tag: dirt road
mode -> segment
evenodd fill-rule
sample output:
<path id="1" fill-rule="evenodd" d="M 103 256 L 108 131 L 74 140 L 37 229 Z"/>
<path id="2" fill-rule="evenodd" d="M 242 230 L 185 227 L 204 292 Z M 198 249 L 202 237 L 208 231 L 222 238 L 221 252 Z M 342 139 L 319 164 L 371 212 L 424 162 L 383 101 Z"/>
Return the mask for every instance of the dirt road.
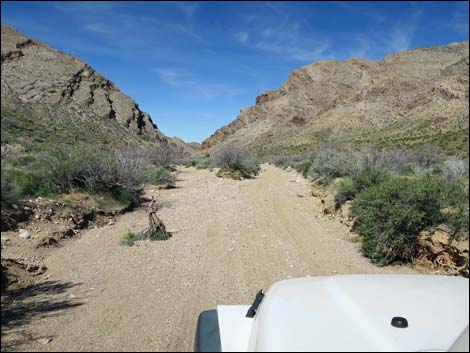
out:
<path id="1" fill-rule="evenodd" d="M 49 276 L 38 293 L 26 300 L 25 305 L 38 310 L 38 314 L 25 323 L 12 329 L 4 346 L 15 350 L 68 351 L 98 350 L 103 351 L 175 351 L 192 350 L 197 314 L 203 310 L 214 308 L 218 304 L 249 304 L 259 288 L 267 289 L 273 282 L 291 277 L 356 273 L 411 273 L 416 271 L 406 267 L 377 268 L 361 255 L 344 225 L 321 217 L 319 200 L 311 196 L 311 186 L 294 172 L 288 172 L 269 166 L 263 166 L 263 172 L 253 180 L 235 181 L 216 178 L 215 173 L 204 170 L 182 169 L 175 189 L 156 191 L 148 190 L 149 195 L 158 194 L 162 207 L 158 214 L 174 234 L 170 240 L 162 242 L 141 242 L 131 248 L 119 245 L 120 238 L 129 230 L 139 231 L 147 225 L 147 215 L 144 209 L 121 216 L 114 225 L 87 231 L 80 238 L 52 254 L 46 261 Z"/>

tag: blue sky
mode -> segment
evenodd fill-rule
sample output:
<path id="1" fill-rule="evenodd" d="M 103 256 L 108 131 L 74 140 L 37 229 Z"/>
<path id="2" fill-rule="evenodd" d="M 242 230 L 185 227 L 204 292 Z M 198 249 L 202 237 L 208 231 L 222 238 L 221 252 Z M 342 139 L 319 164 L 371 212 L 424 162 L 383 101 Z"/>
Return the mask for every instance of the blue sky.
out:
<path id="1" fill-rule="evenodd" d="M 132 97 L 166 135 L 180 137 L 187 141 L 200 141 L 212 134 L 216 129 L 234 120 L 242 107 L 248 107 L 254 104 L 256 96 L 269 89 L 277 89 L 293 70 L 318 60 L 345 60 L 353 56 L 376 60 L 391 53 L 421 47 L 448 44 L 452 42 L 468 40 L 469 10 L 467 2 L 206 2 L 16 2 L 2 1 L 2 24 L 10 25 L 25 34 L 82 59 L 112 81 L 125 93 Z"/>

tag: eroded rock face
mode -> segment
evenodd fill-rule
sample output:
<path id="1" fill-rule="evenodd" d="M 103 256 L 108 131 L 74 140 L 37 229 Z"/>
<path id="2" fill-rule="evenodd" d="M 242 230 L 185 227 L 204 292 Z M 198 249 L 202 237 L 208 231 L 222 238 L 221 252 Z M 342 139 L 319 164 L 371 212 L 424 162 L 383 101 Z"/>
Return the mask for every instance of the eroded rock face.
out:
<path id="1" fill-rule="evenodd" d="M 1 34 L 1 56 L 2 74 L 1 85 L 2 99 L 15 99 L 25 104 L 37 104 L 46 109 L 65 112 L 83 119 L 99 119 L 106 121 L 116 122 L 139 135 L 145 135 L 158 143 L 168 144 L 167 138 L 158 130 L 147 113 L 142 112 L 134 100 L 121 92 L 112 82 L 101 75 L 83 61 L 16 32 L 13 28 L 2 25 Z"/>
<path id="2" fill-rule="evenodd" d="M 416 263 L 425 266 L 434 270 L 438 273 L 449 275 L 460 275 L 468 278 L 469 274 L 469 245 L 468 240 L 463 240 L 453 239 L 449 234 L 449 230 L 444 226 L 440 226 L 436 231 L 431 233 L 426 231 L 420 234 L 418 240 L 418 254 Z"/>
<path id="3" fill-rule="evenodd" d="M 201 144 L 203 149 L 210 149 L 219 144 L 231 144 L 253 148 L 264 146 L 266 153 L 280 151 L 287 146 L 307 146 L 325 142 L 366 142 L 380 138 L 385 142 L 400 144 L 402 137 L 412 142 L 430 140 L 440 134 L 468 129 L 469 67 L 469 42 L 464 42 L 444 46 L 420 49 L 390 55 L 377 62 L 358 59 L 350 59 L 346 61 L 320 61 L 303 67 L 293 72 L 288 79 L 278 90 L 265 92 L 258 96 L 254 106 L 242 110 L 234 121 L 218 130 Z"/>

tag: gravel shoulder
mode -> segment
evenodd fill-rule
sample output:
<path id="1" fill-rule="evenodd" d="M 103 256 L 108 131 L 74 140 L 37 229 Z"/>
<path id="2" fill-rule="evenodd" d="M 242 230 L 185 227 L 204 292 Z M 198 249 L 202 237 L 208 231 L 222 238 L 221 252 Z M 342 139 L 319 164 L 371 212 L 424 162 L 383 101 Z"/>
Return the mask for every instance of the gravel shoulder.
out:
<path id="1" fill-rule="evenodd" d="M 178 178 L 177 188 L 157 191 L 149 187 L 146 194 L 157 196 L 162 206 L 158 214 L 173 235 L 169 240 L 161 242 L 138 242 L 133 248 L 119 245 L 120 238 L 129 230 L 136 232 L 146 227 L 148 222 L 146 210 L 142 209 L 120 216 L 114 225 L 85 231 L 80 238 L 50 255 L 46 260 L 48 277 L 42 280 L 43 290 L 23 300 L 24 305 L 39 311 L 26 322 L 12 327 L 2 334 L 2 350 L 65 351 L 183 351 L 193 350 L 193 340 L 198 313 L 220 304 L 250 304 L 259 288 L 266 289 L 276 281 L 292 277 L 361 273 L 418 273 L 416 269 L 404 266 L 376 267 L 363 257 L 346 226 L 322 216 L 320 200 L 311 196 L 311 186 L 295 172 L 289 172 L 263 164 L 263 170 L 256 179 L 239 181 L 220 179 L 212 171 L 182 168 Z M 46 305 L 47 310 L 41 310 L 37 303 Z"/>

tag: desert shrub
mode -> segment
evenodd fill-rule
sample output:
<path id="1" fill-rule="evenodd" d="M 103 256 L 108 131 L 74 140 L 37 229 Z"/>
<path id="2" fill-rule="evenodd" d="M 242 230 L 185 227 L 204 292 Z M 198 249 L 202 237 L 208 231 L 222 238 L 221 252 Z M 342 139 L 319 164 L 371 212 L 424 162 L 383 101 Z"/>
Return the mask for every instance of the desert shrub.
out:
<path id="1" fill-rule="evenodd" d="M 128 230 L 128 231 L 122 238 L 120 242 L 121 245 L 128 246 L 133 246 L 136 240 L 137 240 L 136 237 L 135 233 L 134 233 L 130 230 Z"/>
<path id="2" fill-rule="evenodd" d="M 141 240 L 149 240 L 153 241 L 160 240 L 167 240 L 171 237 L 171 233 L 164 230 L 160 229 L 155 230 L 150 228 L 147 228 L 142 231 L 136 234 L 129 230 L 127 232 L 121 239 L 121 245 L 132 246 L 136 241 Z"/>
<path id="3" fill-rule="evenodd" d="M 356 196 L 366 189 L 379 184 L 390 179 L 390 174 L 384 170 L 374 169 L 370 169 L 366 168 L 368 169 L 363 169 L 355 173 L 352 177 L 341 180 L 337 188 L 337 192 L 335 198 L 337 204 L 341 204 L 349 200 L 353 200 Z"/>
<path id="4" fill-rule="evenodd" d="M 327 149 L 318 150 L 311 154 L 310 159 L 312 164 L 309 170 L 310 171 L 318 174 L 329 179 L 350 175 L 351 175 L 361 168 L 352 152 L 348 151 L 342 151 L 332 148 L 325 148 Z"/>
<path id="5" fill-rule="evenodd" d="M 294 164 L 303 160 L 305 160 L 306 157 L 302 155 L 291 155 L 289 156 L 278 156 L 272 157 L 269 161 L 269 163 L 279 167 L 282 167 L 293 166 Z"/>
<path id="6" fill-rule="evenodd" d="M 12 174 L 10 169 L 2 160 L 1 171 L 1 204 L 3 208 L 6 205 L 12 204 L 16 202 L 19 196 L 19 191 Z"/>
<path id="7" fill-rule="evenodd" d="M 354 186 L 357 195 L 358 194 L 368 188 L 389 180 L 391 177 L 389 173 L 383 170 L 379 169 L 364 169 L 352 175 L 352 182 Z"/>
<path id="8" fill-rule="evenodd" d="M 336 193 L 335 196 L 335 203 L 339 205 L 343 205 L 346 201 L 353 200 L 355 197 L 357 192 L 354 184 L 351 178 L 349 177 L 348 177 L 342 180 L 341 180 L 337 187 Z"/>
<path id="9" fill-rule="evenodd" d="M 213 165 L 224 169 L 230 171 L 239 171 L 244 178 L 248 178 L 258 174 L 260 168 L 259 163 L 253 154 L 245 150 L 235 147 L 231 147 L 227 146 L 222 148 L 215 152 L 212 158 Z"/>
<path id="10" fill-rule="evenodd" d="M 410 152 L 402 149 L 385 149 L 379 150 L 368 147 L 364 147 L 360 152 L 360 157 L 359 155 L 361 169 L 385 169 L 389 171 L 398 172 L 402 172 L 410 168 Z"/>
<path id="11" fill-rule="evenodd" d="M 468 175 L 468 168 L 466 165 L 465 161 L 457 158 L 450 158 L 445 161 L 441 166 L 441 173 L 444 179 L 448 181 L 453 181 L 466 175 Z"/>
<path id="12" fill-rule="evenodd" d="M 196 165 L 196 169 L 208 169 L 212 167 L 212 162 L 210 158 L 208 157 L 204 157 L 199 160 Z"/>
<path id="13" fill-rule="evenodd" d="M 299 172 L 305 177 L 307 176 L 310 168 L 311 168 L 312 164 L 312 162 L 308 160 L 304 160 L 294 164 L 294 168 Z"/>
<path id="14" fill-rule="evenodd" d="M 408 262 L 413 260 L 416 253 L 417 236 L 423 230 L 428 227 L 445 221 L 445 217 L 442 211 L 447 204 L 446 196 L 449 192 L 449 187 L 442 179 L 434 178 L 417 179 L 398 177 L 394 177 L 377 185 L 367 188 L 358 195 L 351 210 L 353 215 L 357 218 L 357 231 L 364 236 L 362 248 L 364 255 L 368 257 L 374 262 L 380 265 L 386 265 L 396 261 Z"/>
<path id="15" fill-rule="evenodd" d="M 378 169 L 382 169 L 397 173 L 403 173 L 411 170 L 416 171 L 422 175 L 427 174 L 432 171 L 442 162 L 443 158 L 442 154 L 433 146 L 429 145 L 425 145 L 415 150 L 394 148 L 392 149 L 375 149 L 367 146 L 362 148 L 359 154 L 361 168 Z"/>
<path id="16" fill-rule="evenodd" d="M 171 234 L 162 230 L 153 231 L 147 230 L 149 231 L 142 232 L 137 236 L 136 240 L 146 240 L 155 241 L 166 240 L 170 238 Z"/>
<path id="17" fill-rule="evenodd" d="M 23 167 L 19 162 L 18 164 L 19 159 L 5 159 L 5 161 L 2 160 L 2 201 L 14 198 L 15 200 L 24 196 L 47 196 L 53 193 L 49 176 L 48 171 L 36 161 Z"/>
<path id="18" fill-rule="evenodd" d="M 468 239 L 469 235 L 469 208 L 468 204 L 463 204 L 452 210 L 445 215 L 446 219 L 446 222 L 449 226 L 450 230 L 450 234 L 453 238 L 457 238 L 461 239 L 463 238 Z"/>
<path id="19" fill-rule="evenodd" d="M 182 157 L 177 159 L 173 162 L 178 165 L 182 165 L 186 167 L 196 167 L 196 166 L 198 163 L 198 159 L 193 157 Z"/>
<path id="20" fill-rule="evenodd" d="M 146 183 L 157 184 L 173 184 L 175 180 L 175 176 L 171 172 L 170 167 L 164 167 L 152 165 L 148 165 L 146 166 L 142 166 L 140 171 L 141 175 L 142 182 Z"/>
<path id="21" fill-rule="evenodd" d="M 419 166 L 424 169 L 431 169 L 439 164 L 443 161 L 444 157 L 435 146 L 431 145 L 424 145 L 415 150 L 411 152 L 412 158 L 412 163 Z"/>
<path id="22" fill-rule="evenodd" d="M 221 178 L 228 178 L 236 180 L 241 180 L 243 179 L 243 175 L 241 171 L 239 170 L 232 170 L 224 168 L 220 168 L 217 172 L 216 175 Z"/>
<path id="23" fill-rule="evenodd" d="M 26 166 L 2 168 L 2 182 L 6 190 L 14 184 L 21 196 L 45 196 L 57 193 L 66 193 L 73 190 L 81 189 L 96 193 L 104 193 L 112 195 L 118 201 L 128 203 L 137 203 L 142 184 L 147 183 L 171 183 L 175 180 L 168 168 L 153 163 L 147 151 L 136 149 L 121 150 L 117 149 L 109 150 L 102 148 L 86 146 L 68 146 L 60 149 L 38 153 L 33 161 Z M 4 195 L 8 195 L 7 190 Z"/>
<path id="24" fill-rule="evenodd" d="M 15 175 L 15 181 L 20 191 L 21 196 L 48 196 L 54 194 L 55 192 L 54 188 L 49 178 L 49 173 L 41 167 L 39 165 L 38 168 L 26 170 L 22 169 L 16 169 L 14 173 Z"/>
<path id="25" fill-rule="evenodd" d="M 145 151 L 134 150 L 134 152 L 140 153 L 145 159 L 149 161 L 156 166 L 160 166 L 167 167 L 173 162 L 177 160 L 178 156 L 178 152 L 169 146 L 165 148 L 157 146 Z"/>

